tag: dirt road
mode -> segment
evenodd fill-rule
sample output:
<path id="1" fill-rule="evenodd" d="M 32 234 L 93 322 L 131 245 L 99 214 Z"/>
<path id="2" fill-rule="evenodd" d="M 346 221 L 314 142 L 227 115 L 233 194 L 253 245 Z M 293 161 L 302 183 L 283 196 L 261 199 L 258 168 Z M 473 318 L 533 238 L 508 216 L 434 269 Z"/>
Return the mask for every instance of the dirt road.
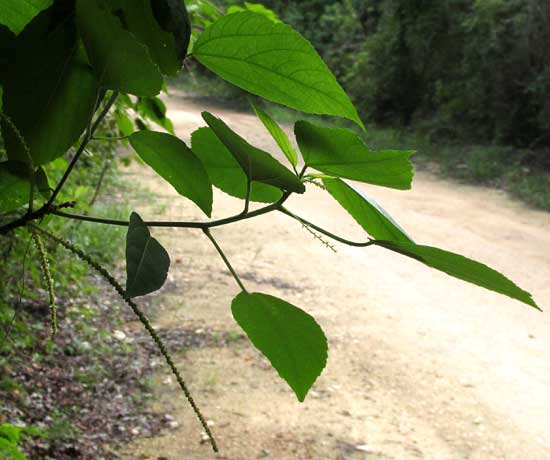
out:
<path id="1" fill-rule="evenodd" d="M 376 248 L 354 249 L 337 245 L 337 255 L 314 240 L 300 225 L 283 215 L 275 214 L 217 229 L 214 233 L 251 290 L 274 294 L 309 311 L 320 322 L 329 338 L 329 365 L 304 404 L 300 404 L 265 361 L 240 335 L 230 313 L 230 301 L 239 290 L 205 237 L 198 231 L 154 231 L 172 255 L 171 288 L 157 297 L 156 327 L 191 329 L 200 334 L 227 338 L 219 344 L 178 353 L 177 361 L 218 440 L 222 452 L 217 457 L 201 439 L 200 427 L 163 366 L 155 380 L 156 394 L 151 408 L 172 414 L 180 427 L 162 437 L 142 440 L 124 449 L 124 459 L 306 459 L 549 460 L 550 452 L 550 316 L 496 294 L 460 282 L 400 256 Z M 422 171 L 416 175 L 413 192 L 401 192 L 377 187 L 361 186 L 377 199 L 419 243 L 438 246 L 476 258 L 498 269 L 534 294 L 543 309 L 550 310 L 550 214 L 529 210 L 497 191 L 447 182 Z M 332 198 L 319 189 L 309 188 L 305 196 L 290 200 L 288 208 L 340 234 L 359 239 L 362 233 Z M 195 207 L 142 167 L 130 173 L 155 193 L 146 204 L 136 207 L 144 218 L 203 219 Z M 277 149 L 255 117 L 209 107 L 252 142 L 274 153 Z M 199 115 L 205 105 L 172 97 L 167 105 L 178 132 L 185 140 L 194 129 L 204 124 Z M 215 195 L 215 217 L 227 216 L 240 209 L 241 203 L 218 191 Z"/>

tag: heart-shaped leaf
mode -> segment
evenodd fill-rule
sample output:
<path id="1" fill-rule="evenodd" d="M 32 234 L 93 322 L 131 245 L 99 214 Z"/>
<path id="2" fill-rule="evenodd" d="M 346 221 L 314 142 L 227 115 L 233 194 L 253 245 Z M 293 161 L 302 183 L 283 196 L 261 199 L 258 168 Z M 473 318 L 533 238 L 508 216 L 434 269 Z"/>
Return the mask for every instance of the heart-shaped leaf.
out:
<path id="1" fill-rule="evenodd" d="M 149 230 L 141 218 L 137 213 L 131 213 L 126 242 L 126 269 L 127 273 L 126 292 L 128 296 L 133 297 L 141 296 L 155 291 L 161 288 L 166 280 L 170 264 L 169 255 L 159 242 L 155 238 L 151 237 Z"/>
<path id="2" fill-rule="evenodd" d="M 409 151 L 386 150 L 377 152 L 369 149 L 360 137 L 349 129 L 333 128 L 315 125 L 305 121 L 298 121 L 295 126 L 295 135 L 306 165 L 325 173 L 334 176 L 403 190 L 410 189 L 413 176 L 413 166 L 408 158 L 415 152 Z"/>
<path id="3" fill-rule="evenodd" d="M 232 312 L 235 319 L 255 346 L 266 356 L 282 378 L 288 383 L 296 395 L 299 401 L 303 402 L 309 390 L 326 365 L 328 348 L 326 336 L 313 317 L 302 310 L 278 298 L 266 294 L 241 292 L 232 302 Z"/>
<path id="4" fill-rule="evenodd" d="M 232 154 L 240 165 L 248 178 L 252 181 L 256 181 L 272 185 L 291 192 L 301 193 L 305 193 L 305 187 L 299 178 L 276 160 L 266 152 L 251 145 L 244 139 L 233 131 L 220 119 L 215 117 L 206 111 L 202 113 L 203 118 L 218 138 Z"/>

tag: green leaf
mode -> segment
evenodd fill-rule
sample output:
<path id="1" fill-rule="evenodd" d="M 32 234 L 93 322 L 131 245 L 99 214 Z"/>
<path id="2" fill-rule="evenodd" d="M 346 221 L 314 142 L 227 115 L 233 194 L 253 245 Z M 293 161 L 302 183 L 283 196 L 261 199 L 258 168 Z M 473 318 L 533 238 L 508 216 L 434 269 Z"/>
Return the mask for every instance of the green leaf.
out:
<path id="1" fill-rule="evenodd" d="M 305 193 L 305 187 L 298 177 L 282 165 L 269 154 L 251 145 L 244 139 L 233 131 L 221 120 L 206 112 L 202 113 L 203 118 L 219 139 L 233 155 L 247 176 L 252 181 L 256 181 L 268 184 L 292 192 L 301 193 Z"/>
<path id="2" fill-rule="evenodd" d="M 232 5 L 227 9 L 226 14 L 233 14 L 242 12 L 249 11 L 263 15 L 269 19 L 275 22 L 281 22 L 279 18 L 275 12 L 261 4 L 255 3 L 244 2 L 244 7 L 236 5 Z"/>
<path id="3" fill-rule="evenodd" d="M 253 104 L 255 112 L 273 138 L 277 143 L 289 161 L 294 167 L 297 166 L 298 160 L 298 156 L 288 137 L 284 131 L 270 115 L 258 107 Z"/>
<path id="4" fill-rule="evenodd" d="M 51 195 L 53 189 L 50 185 L 48 176 L 44 168 L 40 167 L 36 170 L 34 176 L 35 184 L 36 188 L 39 192 L 45 199 L 49 199 Z"/>
<path id="5" fill-rule="evenodd" d="M 186 56 L 189 48 L 192 29 L 186 7 L 184 2 L 179 0 L 160 0 L 162 1 L 151 1 L 154 15 L 163 30 L 167 31 L 173 35 L 176 49 L 176 53 L 181 63 Z"/>
<path id="6" fill-rule="evenodd" d="M 36 166 L 47 163 L 62 155 L 76 142 L 87 126 L 94 111 L 98 91 L 97 82 L 87 62 L 85 54 L 78 46 L 78 38 L 74 22 L 65 18 L 58 18 L 52 9 L 41 12 L 13 42 L 8 53 L 9 64 L 0 68 L 0 79 L 4 92 L 4 113 L 10 117 L 29 147 L 33 161 Z M 13 160 L 28 162 L 28 156 L 20 139 L 5 121 L 2 127 L 8 157 Z"/>
<path id="7" fill-rule="evenodd" d="M 78 27 L 90 61 L 101 84 L 106 88 L 141 96 L 154 96 L 161 92 L 163 79 L 158 67 L 152 62 L 147 47 L 136 40 L 133 34 L 124 29 L 119 19 L 110 12 L 108 3 L 104 3 L 100 0 L 77 0 L 76 7 L 76 15 Z"/>
<path id="8" fill-rule="evenodd" d="M 172 135 L 164 133 L 149 131 L 141 131 L 130 135 L 130 143 L 142 160 L 150 166 L 174 187 L 178 193 L 190 199 L 195 203 L 209 216 L 211 215 L 213 198 L 211 182 L 202 163 L 186 145 L 183 141 Z"/>
<path id="9" fill-rule="evenodd" d="M 49 8 L 52 4 L 54 0 L 2 0 L 0 11 L 0 24 L 6 25 L 13 33 L 18 34 L 22 31 L 31 20 L 43 10 Z"/>
<path id="10" fill-rule="evenodd" d="M 421 246 L 410 243 L 402 242 L 374 241 L 377 245 L 401 254 L 415 259 L 433 268 L 444 272 L 451 276 L 482 287 L 518 300 L 540 310 L 530 294 L 520 288 L 514 283 L 503 275 L 491 268 L 483 264 L 467 258 L 461 255 L 445 251 L 437 248 L 426 246 Z"/>
<path id="11" fill-rule="evenodd" d="M 326 365 L 327 357 L 327 340 L 321 328 L 311 316 L 302 310 L 278 298 L 263 294 L 242 292 L 232 301 L 232 312 L 235 319 L 254 345 L 258 349 L 266 356 L 282 378 L 287 381 L 301 403 L 303 402 L 309 390 Z"/>
<path id="12" fill-rule="evenodd" d="M 218 138 L 210 128 L 205 127 L 197 130 L 192 134 L 192 149 L 202 162 L 213 184 L 222 191 L 232 196 L 242 199 L 246 199 L 247 183 L 247 177 L 239 164 L 232 154 Z M 282 196 L 282 190 L 263 183 L 253 182 L 251 190 L 251 201 L 266 203 L 273 203 L 279 200 Z"/>
<path id="13" fill-rule="evenodd" d="M 161 288 L 166 280 L 170 264 L 170 260 L 167 252 L 157 240 L 151 236 L 147 227 L 137 213 L 131 213 L 126 242 L 126 269 L 127 273 L 126 292 L 130 297 L 142 296 L 155 291 Z"/>
<path id="14" fill-rule="evenodd" d="M 173 125 L 170 119 L 166 117 L 166 107 L 161 98 L 155 97 L 153 98 L 139 98 L 136 105 L 137 112 L 143 117 L 154 122 L 156 124 L 162 127 L 172 134 L 175 134 Z"/>
<path id="15" fill-rule="evenodd" d="M 0 162 L 0 213 L 5 213 L 13 211 L 29 202 L 30 186 L 30 182 L 28 178 L 29 167 L 26 163 L 11 161 Z"/>
<path id="16" fill-rule="evenodd" d="M 412 243 L 411 239 L 399 225 L 380 207 L 376 201 L 369 197 L 362 191 L 339 179 L 323 179 L 323 184 L 327 190 L 357 222 L 369 235 L 376 239 L 401 242 Z"/>
<path id="17" fill-rule="evenodd" d="M 263 15 L 251 12 L 240 12 L 223 17 L 210 26 L 198 37 L 193 49 L 193 55 L 209 69 L 238 87 L 269 100 L 309 113 L 332 115 L 347 118 L 363 126 L 355 108 L 331 72 L 310 43 L 288 25 L 274 22 Z"/>
<path id="18" fill-rule="evenodd" d="M 181 45 L 180 42 L 186 40 L 184 34 L 190 34 L 189 23 L 185 21 L 186 13 L 185 7 L 182 1 L 157 0 L 153 2 L 149 0 L 113 0 L 112 8 L 116 15 L 121 17 L 125 28 L 133 34 L 139 41 L 147 46 L 151 57 L 164 74 L 174 76 L 179 72 L 187 49 L 185 44 Z M 165 30 L 164 28 L 174 29 L 174 32 Z M 180 45 L 185 47 L 183 54 Z M 189 39 L 187 36 L 187 44 Z"/>
<path id="19" fill-rule="evenodd" d="M 402 190 L 410 189 L 413 176 L 413 166 L 408 158 L 415 152 L 409 151 L 386 150 L 377 152 L 370 150 L 359 136 L 347 129 L 323 127 L 304 121 L 298 121 L 295 125 L 295 135 L 306 165 L 325 173 L 335 176 Z"/>
<path id="20" fill-rule="evenodd" d="M 126 111 L 122 110 L 117 110 L 114 115 L 115 115 L 115 119 L 118 128 L 122 136 L 130 136 L 134 131 L 134 126 Z"/>

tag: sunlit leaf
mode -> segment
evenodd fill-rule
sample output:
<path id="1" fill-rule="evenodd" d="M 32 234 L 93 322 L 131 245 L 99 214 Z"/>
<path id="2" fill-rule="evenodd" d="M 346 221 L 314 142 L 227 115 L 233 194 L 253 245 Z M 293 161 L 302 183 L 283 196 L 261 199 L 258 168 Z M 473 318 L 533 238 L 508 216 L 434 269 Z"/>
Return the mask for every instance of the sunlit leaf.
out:
<path id="1" fill-rule="evenodd" d="M 212 209 L 212 186 L 207 173 L 202 163 L 186 145 L 183 141 L 172 135 L 164 133 L 148 131 L 141 131 L 130 135 L 130 143 L 142 160 L 150 166 L 174 187 L 178 193 L 190 199 L 195 203 L 210 217 Z"/>
<path id="2" fill-rule="evenodd" d="M 305 121 L 298 121 L 295 126 L 296 138 L 306 165 L 325 173 L 338 177 L 350 179 L 397 189 L 410 189 L 413 176 L 413 167 L 409 157 L 415 152 L 394 150 L 374 151 L 370 150 L 359 136 L 347 129 L 333 128 L 315 125 Z"/>
<path id="3" fill-rule="evenodd" d="M 246 199 L 247 183 L 247 179 L 245 174 L 238 162 L 221 141 L 217 137 L 210 128 L 205 127 L 197 130 L 192 134 L 192 150 L 202 162 L 211 180 L 213 185 L 229 195 L 242 199 Z M 282 190 L 263 183 L 253 182 L 251 192 L 251 201 L 267 203 L 272 203 L 278 201 L 282 196 Z"/>
<path id="4" fill-rule="evenodd" d="M 106 88 L 141 96 L 154 96 L 161 92 L 163 79 L 157 65 L 152 62 L 147 47 L 138 41 L 133 34 L 123 28 L 119 18 L 112 14 L 107 3 L 96 0 L 77 0 L 76 7 L 76 15 L 78 27 L 90 61 L 101 84 Z"/>
<path id="5" fill-rule="evenodd" d="M 203 118 L 218 138 L 233 155 L 249 179 L 278 187 L 285 190 L 298 193 L 304 193 L 305 187 L 298 177 L 282 165 L 269 154 L 253 146 L 233 131 L 221 120 L 207 112 L 203 112 Z"/>
<path id="6" fill-rule="evenodd" d="M 10 30 L 16 34 L 20 33 L 32 19 L 42 11 L 46 9 L 52 5 L 53 0 L 2 0 L 0 10 L 0 24 L 6 25 Z"/>
<path id="7" fill-rule="evenodd" d="M 518 300 L 531 306 L 539 310 L 539 308 L 533 299 L 531 294 L 521 289 L 513 282 L 495 270 L 479 262 L 467 258 L 461 255 L 445 251 L 437 248 L 426 246 L 421 246 L 410 243 L 400 242 L 376 241 L 375 244 L 385 248 L 417 260 L 433 268 L 444 272 L 451 276 Z"/>
<path id="8" fill-rule="evenodd" d="M 167 252 L 157 240 L 151 236 L 149 231 L 143 221 L 137 213 L 131 213 L 126 242 L 126 269 L 127 273 L 126 292 L 130 297 L 142 296 L 155 291 L 161 288 L 166 280 L 170 264 L 170 260 Z"/>
<path id="9" fill-rule="evenodd" d="M 249 11 L 263 15 L 269 19 L 275 22 L 281 22 L 276 13 L 272 10 L 268 8 L 261 4 L 257 3 L 244 2 L 244 7 L 237 5 L 233 5 L 228 8 L 225 14 L 231 14 Z"/>
<path id="10" fill-rule="evenodd" d="M 357 188 L 339 179 L 330 179 L 324 178 L 323 184 L 327 190 L 370 236 L 377 239 L 392 241 L 407 242 L 412 242 L 411 238 L 404 231 L 378 204 L 378 203 Z"/>
<path id="11" fill-rule="evenodd" d="M 327 357 L 327 340 L 322 330 L 313 317 L 297 307 L 273 296 L 257 293 L 251 293 L 242 292 L 232 301 L 232 312 L 235 319 L 254 345 L 258 349 L 266 356 L 282 378 L 287 382 L 302 403 L 308 392 L 326 365 Z"/>
<path id="12" fill-rule="evenodd" d="M 331 72 L 310 43 L 288 25 L 272 21 L 263 15 L 251 12 L 240 12 L 223 17 L 210 26 L 198 37 L 193 49 L 193 55 L 204 65 L 223 78 L 249 92 L 270 100 L 308 113 L 334 115 L 350 119 L 363 126 L 355 108 Z"/>
<path id="13" fill-rule="evenodd" d="M 283 152 L 289 161 L 294 166 L 296 166 L 298 162 L 298 156 L 287 135 L 272 117 L 266 112 L 257 106 L 253 105 L 256 114 Z"/>

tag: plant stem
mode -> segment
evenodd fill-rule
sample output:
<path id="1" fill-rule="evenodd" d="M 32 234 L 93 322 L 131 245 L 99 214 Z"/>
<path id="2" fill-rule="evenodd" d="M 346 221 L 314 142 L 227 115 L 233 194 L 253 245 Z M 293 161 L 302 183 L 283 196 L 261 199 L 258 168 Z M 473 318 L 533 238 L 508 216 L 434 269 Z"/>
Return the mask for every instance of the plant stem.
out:
<path id="1" fill-rule="evenodd" d="M 210 240 L 223 260 L 226 266 L 229 270 L 242 291 L 248 292 L 234 269 L 221 248 L 213 236 L 208 228 L 203 229 L 203 231 Z"/>
<path id="2" fill-rule="evenodd" d="M 123 288 L 109 272 L 97 262 L 78 248 L 69 242 L 37 226 L 32 225 L 33 229 L 49 238 L 62 246 L 86 262 L 93 268 L 116 290 L 120 297 L 124 299 L 147 331 L 168 365 L 172 373 L 176 378 L 180 387 L 207 435 L 214 452 L 218 452 L 217 444 L 210 429 L 207 424 L 200 410 L 196 404 L 186 385 L 163 342 L 160 337 L 150 323 L 148 319 L 134 301 L 128 296 Z"/>
<path id="3" fill-rule="evenodd" d="M 91 209 L 95 203 L 100 193 L 107 170 L 108 170 L 111 163 L 110 160 L 105 160 L 105 162 L 101 171 L 100 174 L 98 181 L 95 188 L 94 194 L 88 205 Z"/>
<path id="4" fill-rule="evenodd" d="M 246 193 L 244 210 L 243 210 L 242 214 L 245 215 L 249 212 L 250 196 L 251 198 L 252 181 L 249 179 L 247 179 L 247 188 Z"/>
<path id="5" fill-rule="evenodd" d="M 349 246 L 360 247 L 367 247 L 373 245 L 374 241 L 369 239 L 367 242 L 354 242 L 338 236 L 322 228 L 291 212 L 282 206 L 278 210 L 284 214 L 293 218 L 298 221 L 304 225 L 308 226 L 334 240 Z"/>
<path id="6" fill-rule="evenodd" d="M 279 209 L 291 194 L 287 191 L 278 202 L 253 211 L 248 212 L 244 214 L 242 213 L 229 217 L 213 221 L 205 222 L 152 221 L 143 222 L 149 227 L 180 228 L 186 228 L 207 229 L 221 226 L 253 218 Z M 118 220 L 68 213 L 56 210 L 51 214 L 61 217 L 78 220 L 109 225 L 122 226 L 128 226 L 130 222 L 123 220 Z"/>
<path id="7" fill-rule="evenodd" d="M 279 209 L 292 193 L 290 192 L 285 192 L 279 201 L 275 203 L 245 214 L 240 213 L 234 216 L 214 221 L 206 222 L 197 222 L 149 221 L 144 223 L 149 227 L 182 228 L 194 228 L 201 229 L 217 227 L 244 220 L 256 217 Z M 58 206 L 51 205 L 48 207 L 44 206 L 30 215 L 23 216 L 1 227 L 0 228 L 0 235 L 5 234 L 14 229 L 25 226 L 30 222 L 51 214 L 66 218 L 82 221 L 118 226 L 128 226 L 130 222 L 120 220 L 110 219 L 84 215 L 67 213 L 58 210 L 61 208 L 68 207 L 65 205 Z"/>
<path id="8" fill-rule="evenodd" d="M 46 208 L 53 204 L 55 200 L 85 149 L 94 134 L 116 100 L 118 96 L 118 91 L 113 91 L 113 92 L 107 103 L 100 114 L 92 125 L 88 129 L 78 149 L 57 186 L 45 206 Z"/>

